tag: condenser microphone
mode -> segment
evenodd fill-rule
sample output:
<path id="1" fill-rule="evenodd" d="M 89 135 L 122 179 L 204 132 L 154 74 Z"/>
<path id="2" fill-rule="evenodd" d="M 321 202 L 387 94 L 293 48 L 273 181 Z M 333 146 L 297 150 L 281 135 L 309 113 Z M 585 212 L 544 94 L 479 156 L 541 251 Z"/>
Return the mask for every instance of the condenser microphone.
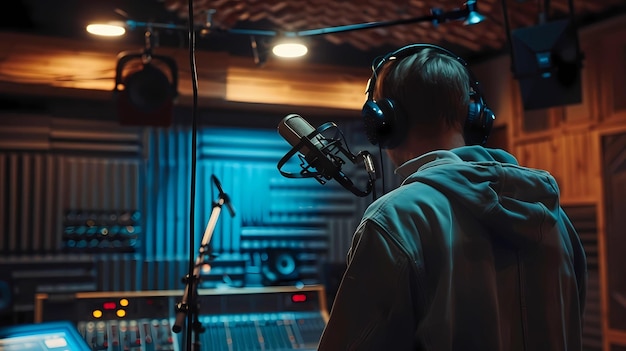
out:
<path id="1" fill-rule="evenodd" d="M 342 163 L 340 159 L 328 158 L 323 150 L 331 142 L 326 139 L 307 121 L 299 115 L 295 114 L 289 114 L 278 124 L 278 133 L 292 146 L 303 155 L 306 161 L 321 174 L 324 178 L 329 179 L 333 178 L 337 172 L 340 172 Z"/>
<path id="2" fill-rule="evenodd" d="M 333 128 L 339 129 L 333 122 L 328 122 L 316 129 L 300 115 L 294 114 L 289 114 L 281 120 L 278 126 L 278 132 L 293 148 L 278 162 L 278 169 L 283 176 L 290 178 L 305 178 L 312 177 L 322 184 L 325 184 L 327 180 L 334 179 L 357 196 L 367 196 L 372 190 L 375 172 L 370 154 L 366 152 L 361 152 L 357 155 L 353 155 L 341 142 L 341 138 L 329 138 L 323 135 L 323 131 Z M 361 190 L 355 187 L 353 183 L 342 170 L 342 166 L 346 163 L 346 159 L 354 163 L 363 162 L 369 176 L 369 180 L 366 190 Z M 283 164 L 298 152 L 300 157 L 302 170 L 298 173 L 289 173 L 282 170 Z"/>
<path id="3" fill-rule="evenodd" d="M 295 147 L 300 143 L 303 138 L 307 137 L 316 131 L 311 124 L 302 117 L 296 114 L 289 114 L 278 124 L 278 133 L 291 145 Z M 309 138 L 317 147 L 321 148 L 320 140 L 320 136 L 318 132 L 313 138 Z M 310 151 L 305 145 L 301 152 L 306 156 Z"/>

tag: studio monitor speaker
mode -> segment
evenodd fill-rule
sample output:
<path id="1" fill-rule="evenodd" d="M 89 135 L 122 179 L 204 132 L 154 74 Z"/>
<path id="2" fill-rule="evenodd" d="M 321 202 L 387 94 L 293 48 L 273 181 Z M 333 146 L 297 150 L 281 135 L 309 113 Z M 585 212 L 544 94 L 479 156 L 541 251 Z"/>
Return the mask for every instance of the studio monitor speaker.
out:
<path id="1" fill-rule="evenodd" d="M 299 278 L 299 273 L 300 265 L 296 251 L 284 249 L 270 249 L 262 255 L 262 279 L 263 285 L 279 285 L 290 284 L 297 281 Z"/>

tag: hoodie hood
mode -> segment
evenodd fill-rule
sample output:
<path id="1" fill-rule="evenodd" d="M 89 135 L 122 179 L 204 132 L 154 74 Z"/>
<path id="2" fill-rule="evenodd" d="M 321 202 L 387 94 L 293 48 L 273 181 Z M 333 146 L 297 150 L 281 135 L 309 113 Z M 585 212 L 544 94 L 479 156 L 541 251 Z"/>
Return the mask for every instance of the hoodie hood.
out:
<path id="1" fill-rule="evenodd" d="M 423 183 L 433 187 L 449 198 L 459 203 L 490 230 L 493 235 L 505 240 L 518 247 L 525 247 L 541 242 L 544 233 L 548 232 L 556 223 L 560 212 L 559 205 L 559 191 L 556 181 L 548 172 L 519 166 L 515 158 L 503 150 L 484 148 L 480 146 L 466 146 L 448 151 L 434 151 L 407 162 L 395 171 L 400 175 L 406 175 L 403 185 L 415 182 Z"/>

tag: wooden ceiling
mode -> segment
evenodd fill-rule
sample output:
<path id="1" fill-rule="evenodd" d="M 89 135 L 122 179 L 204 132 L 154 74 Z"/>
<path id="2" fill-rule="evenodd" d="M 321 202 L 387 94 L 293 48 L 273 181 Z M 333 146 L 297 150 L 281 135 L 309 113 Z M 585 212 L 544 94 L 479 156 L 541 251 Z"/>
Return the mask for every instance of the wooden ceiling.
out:
<path id="1" fill-rule="evenodd" d="M 311 50 L 305 59 L 309 62 L 335 65 L 368 67 L 374 58 L 406 44 L 424 42 L 442 45 L 469 60 L 497 55 L 508 50 L 508 41 L 504 18 L 508 19 L 510 29 L 535 26 L 541 13 L 548 13 L 548 20 L 569 15 L 572 1 L 576 22 L 580 26 L 593 23 L 626 12 L 626 0 L 472 0 L 476 2 L 477 10 L 487 19 L 478 25 L 466 26 L 459 20 L 436 25 L 428 20 L 388 26 L 309 36 Z M 433 10 L 440 10 L 445 13 L 466 7 L 462 0 L 193 0 L 194 24 L 201 26 L 211 23 L 210 35 L 199 37 L 197 44 L 199 50 L 227 52 L 234 55 L 253 57 L 249 35 L 229 35 L 238 30 L 261 30 L 277 32 L 292 32 L 314 30 L 376 22 L 393 22 L 422 18 L 431 15 Z M 0 27 L 38 35 L 78 38 L 90 40 L 84 29 L 87 23 L 96 20 L 129 20 L 143 23 L 176 25 L 183 28 L 188 26 L 188 0 L 11 0 L 16 6 L 16 11 L 0 11 Z M 187 47 L 187 34 L 179 30 L 160 30 L 158 46 Z M 131 30 L 124 44 L 144 45 L 143 28 Z M 267 49 L 269 45 L 263 46 L 271 37 L 256 37 L 261 47 Z M 506 18 L 503 3 L 507 7 Z M 207 17 L 212 12 L 210 23 Z"/>
<path id="2" fill-rule="evenodd" d="M 256 109 L 259 105 L 328 107 L 340 110 L 358 110 L 362 106 L 364 85 L 371 72 L 370 65 L 374 58 L 400 46 L 417 42 L 427 42 L 445 46 L 467 59 L 497 55 L 507 51 L 508 42 L 502 5 L 506 1 L 511 29 L 534 26 L 548 0 L 478 0 L 478 10 L 487 20 L 475 26 L 465 26 L 459 21 L 438 24 L 422 22 L 315 36 L 314 50 L 303 60 L 288 62 L 270 61 L 260 69 L 251 60 L 250 39 L 246 36 L 228 34 L 231 29 L 255 29 L 278 31 L 312 30 L 357 24 L 419 18 L 430 14 L 434 7 L 448 12 L 464 5 L 454 0 L 301 0 L 297 1 L 261 0 L 194 0 L 194 23 L 204 27 L 209 11 L 213 13 L 211 34 L 199 37 L 197 55 L 198 75 L 203 87 L 200 96 L 207 105 L 228 103 L 247 104 Z M 187 22 L 187 0 L 12 0 L 20 7 L 15 11 L 0 11 L 0 94 L 67 94 L 96 96 L 108 99 L 114 84 L 119 53 L 129 50 L 139 53 L 145 43 L 144 30 L 131 30 L 126 37 L 108 40 L 87 35 L 84 25 L 96 19 L 129 19 L 151 23 L 176 24 L 185 28 Z M 175 57 L 179 63 L 181 101 L 186 103 L 191 95 L 189 78 L 187 32 L 178 30 L 161 30 L 157 54 Z M 578 23 L 588 25 L 622 15 L 626 12 L 626 0 L 573 0 Z M 561 18 L 569 12 L 568 0 L 551 0 L 549 4 L 550 15 Z"/>
<path id="3" fill-rule="evenodd" d="M 363 52 L 375 51 L 381 48 L 397 47 L 416 42 L 429 42 L 461 50 L 458 54 L 471 56 L 498 52 L 506 49 L 507 39 L 505 16 L 510 29 L 537 25 L 540 14 L 547 14 L 549 19 L 569 16 L 571 4 L 578 24 L 596 21 L 616 13 L 625 12 L 626 0 L 567 0 L 477 0 L 477 10 L 487 19 L 478 25 L 466 26 L 460 21 L 434 25 L 429 21 L 321 35 L 325 40 L 335 45 L 347 45 Z M 427 16 L 436 8 L 445 12 L 465 7 L 462 0 L 364 0 L 358 1 L 336 0 L 195 0 L 194 5 L 194 23 L 205 26 L 210 11 L 212 17 L 211 26 L 226 30 L 237 28 L 255 28 L 255 24 L 278 31 L 299 31 L 374 22 L 396 21 Z M 185 21 L 188 17 L 188 0 L 162 0 L 165 8 Z M 503 11 L 503 3 L 507 11 Z"/>

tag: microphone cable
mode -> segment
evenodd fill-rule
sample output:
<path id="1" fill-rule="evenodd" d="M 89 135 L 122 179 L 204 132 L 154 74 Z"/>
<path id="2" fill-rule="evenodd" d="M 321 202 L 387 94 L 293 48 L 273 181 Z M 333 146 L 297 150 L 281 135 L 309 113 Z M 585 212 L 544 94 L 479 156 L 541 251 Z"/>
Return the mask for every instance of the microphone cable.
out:
<path id="1" fill-rule="evenodd" d="M 382 195 L 386 194 L 385 187 L 385 171 L 384 173 L 385 168 L 384 165 L 383 152 L 382 148 L 379 143 L 378 147 L 380 164 L 381 173 L 381 181 L 382 191 Z"/>
<path id="2" fill-rule="evenodd" d="M 196 297 L 196 290 L 194 285 L 197 283 L 194 276 L 195 266 L 194 245 L 195 237 L 195 230 L 194 226 L 195 218 L 196 169 L 197 147 L 197 133 L 198 85 L 196 67 L 195 51 L 196 39 L 195 33 L 193 0 L 188 0 L 188 16 L 189 58 L 192 86 L 192 115 L 191 158 L 190 198 L 189 233 L 189 251 L 187 280 L 189 294 L 192 298 L 188 298 L 186 336 L 186 351 L 192 351 L 194 316 L 196 306 L 189 306 L 189 303 L 195 303 Z"/>

